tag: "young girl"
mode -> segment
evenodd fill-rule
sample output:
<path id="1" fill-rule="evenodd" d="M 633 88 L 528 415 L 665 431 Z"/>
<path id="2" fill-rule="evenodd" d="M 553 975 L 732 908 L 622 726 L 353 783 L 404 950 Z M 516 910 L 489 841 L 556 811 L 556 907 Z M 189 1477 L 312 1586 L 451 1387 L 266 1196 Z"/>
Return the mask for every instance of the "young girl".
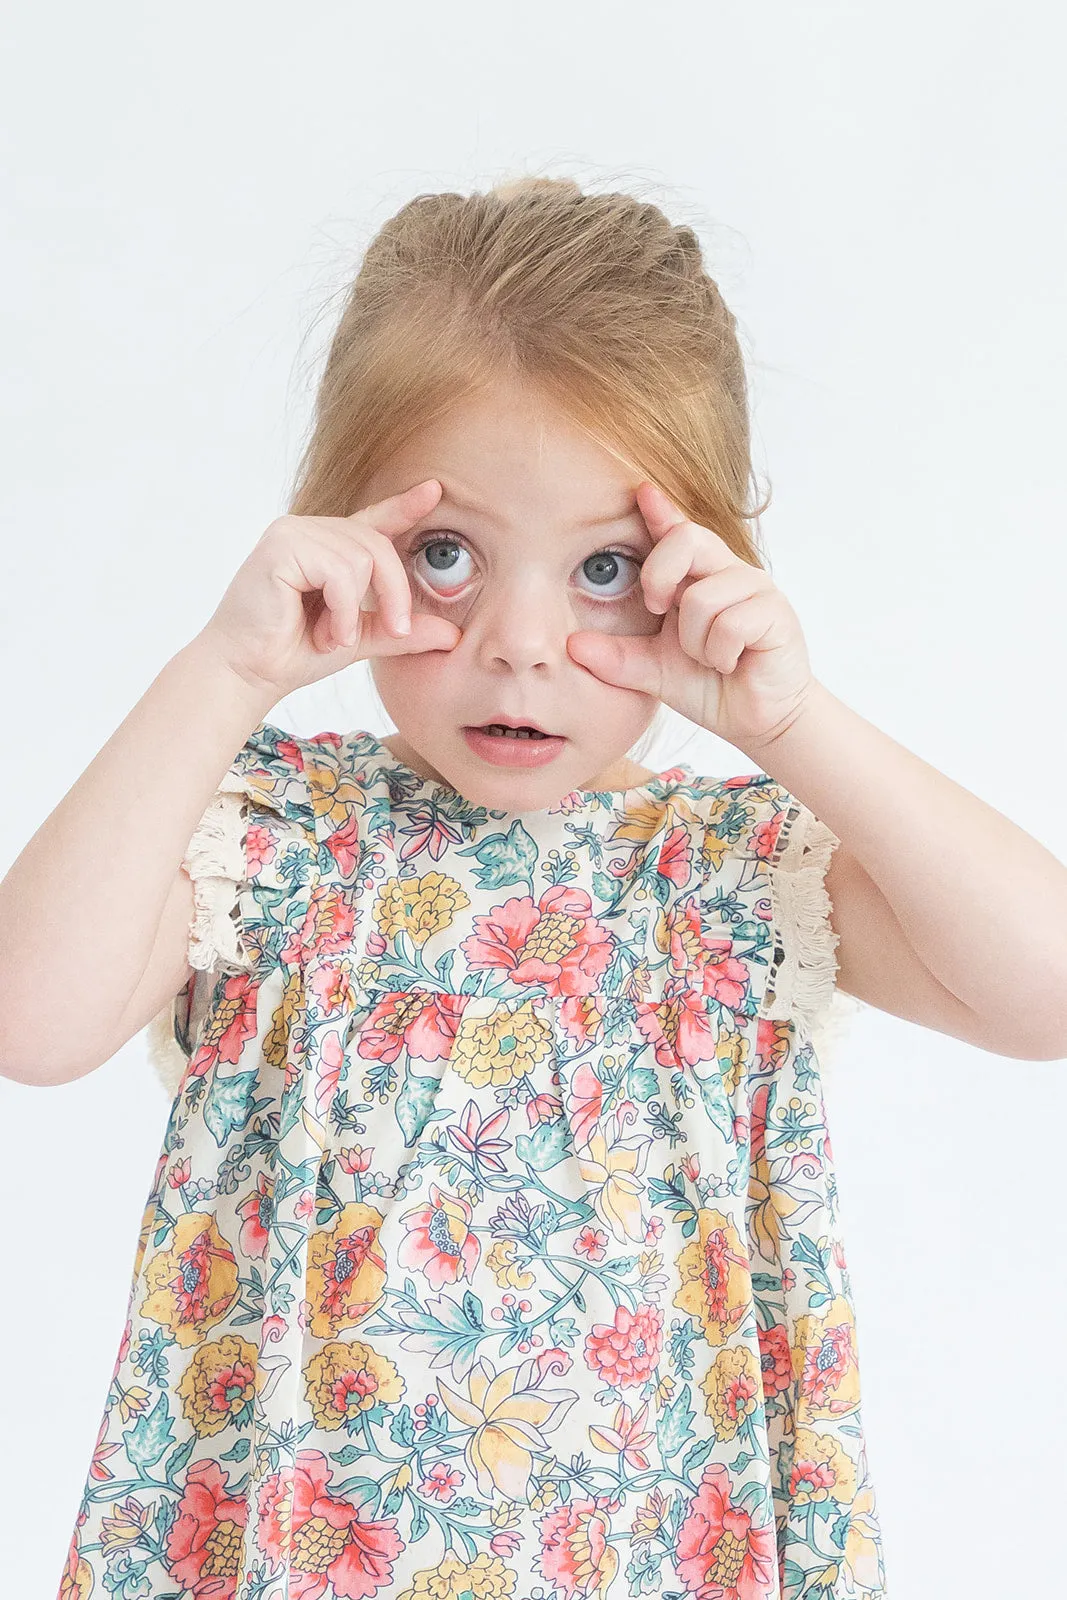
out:
<path id="1" fill-rule="evenodd" d="M 335 335 L 292 510 L 268 528 L 202 631 L 174 657 L 9 872 L 0 905 L 21 936 L 4 963 L 4 1071 L 27 1082 L 63 1082 L 93 1069 L 153 1019 L 153 1053 L 174 1100 L 134 1262 L 128 1316 L 60 1590 L 63 1600 L 103 1595 L 326 1600 L 581 1600 L 656 1595 L 722 1600 L 885 1594 L 880 1529 L 862 1430 L 856 1332 L 815 1043 L 837 991 L 1013 1056 L 1062 1054 L 1063 869 L 1039 844 L 845 708 L 812 676 L 799 622 L 753 549 L 746 386 L 735 331 L 690 231 L 626 195 L 588 195 L 567 181 L 536 179 L 477 195 L 421 195 L 387 224 L 367 253 Z M 293 736 L 264 718 L 286 694 L 364 659 L 398 732 Z M 722 779 L 633 759 L 661 704 L 743 750 L 758 771 Z M 1046 965 L 1010 973 L 1010 1013 L 996 937 L 1007 893 L 1027 897 Z M 59 962 L 71 981 L 43 1003 L 32 982 Z"/>

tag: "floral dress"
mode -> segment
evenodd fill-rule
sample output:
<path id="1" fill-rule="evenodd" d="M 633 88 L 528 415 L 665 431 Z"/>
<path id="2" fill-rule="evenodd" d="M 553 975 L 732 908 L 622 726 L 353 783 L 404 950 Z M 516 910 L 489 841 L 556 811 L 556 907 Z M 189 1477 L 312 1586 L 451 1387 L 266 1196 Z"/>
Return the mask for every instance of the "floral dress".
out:
<path id="1" fill-rule="evenodd" d="M 584 1600 L 884 1596 L 881 1536 L 862 1429 L 856 1330 L 815 1039 L 831 1014 L 837 961 L 824 875 L 837 837 L 766 774 L 712 780 L 680 764 L 625 792 L 575 791 L 540 813 L 489 810 L 410 769 L 369 732 L 296 737 L 265 721 L 249 737 L 204 815 L 184 860 L 195 887 L 189 983 L 152 1029 L 153 1058 L 174 1099 L 137 1246 L 126 1323 L 60 1589 L 62 1600 L 285 1600 Z"/>

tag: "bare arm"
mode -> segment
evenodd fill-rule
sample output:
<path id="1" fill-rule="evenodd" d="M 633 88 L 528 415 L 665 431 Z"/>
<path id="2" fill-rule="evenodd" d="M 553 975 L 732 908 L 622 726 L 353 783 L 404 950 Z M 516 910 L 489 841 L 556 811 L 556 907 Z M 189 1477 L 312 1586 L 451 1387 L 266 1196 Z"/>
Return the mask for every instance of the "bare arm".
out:
<path id="1" fill-rule="evenodd" d="M 29 1084 L 58 1084 L 82 1076 L 105 1061 L 177 993 L 188 974 L 186 950 L 193 888 L 180 863 L 197 825 L 236 753 L 273 704 L 277 692 L 250 684 L 222 659 L 203 635 L 198 635 L 172 658 L 29 842 L 0 882 L 0 1075 Z"/>

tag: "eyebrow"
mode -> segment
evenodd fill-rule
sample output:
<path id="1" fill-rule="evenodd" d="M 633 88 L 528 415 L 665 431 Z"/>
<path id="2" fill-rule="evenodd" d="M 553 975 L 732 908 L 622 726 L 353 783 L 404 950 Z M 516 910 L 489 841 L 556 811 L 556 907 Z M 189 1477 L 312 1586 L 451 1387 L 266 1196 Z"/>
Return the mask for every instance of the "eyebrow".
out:
<path id="1" fill-rule="evenodd" d="M 491 519 L 494 515 L 491 509 L 482 502 L 444 487 L 436 507 L 427 516 L 433 516 L 443 503 L 450 502 L 465 510 L 484 516 Z M 616 524 L 626 520 L 640 510 L 635 502 L 618 512 L 613 511 L 580 520 L 577 525 L 580 529 L 591 529 Z"/>

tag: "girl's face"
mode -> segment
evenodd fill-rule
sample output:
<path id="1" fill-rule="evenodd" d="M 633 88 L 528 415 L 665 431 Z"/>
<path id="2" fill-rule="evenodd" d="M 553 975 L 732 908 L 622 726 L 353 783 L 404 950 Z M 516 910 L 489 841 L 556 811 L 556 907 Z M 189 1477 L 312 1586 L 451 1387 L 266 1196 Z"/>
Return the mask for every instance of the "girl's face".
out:
<path id="1" fill-rule="evenodd" d="M 393 541 L 408 577 L 413 609 L 448 618 L 463 631 L 454 648 L 372 659 L 372 672 L 380 697 L 399 732 L 386 742 L 392 753 L 424 776 L 446 781 L 474 804 L 512 811 L 544 809 L 575 788 L 618 790 L 645 781 L 651 774 L 624 756 L 648 726 L 659 704 L 654 696 L 605 684 L 568 657 L 567 638 L 577 630 L 596 629 L 625 634 L 656 634 L 663 619 L 645 608 L 638 567 L 654 545 L 633 495 L 640 480 L 555 408 L 528 390 L 504 383 L 461 403 L 406 444 L 365 483 L 360 501 L 371 503 L 432 477 L 444 490 L 433 511 Z M 496 739 L 490 747 L 469 744 L 465 731 L 503 718 L 532 723 L 563 740 L 545 763 L 528 767 L 500 763 L 509 755 L 533 754 L 534 746 Z"/>

